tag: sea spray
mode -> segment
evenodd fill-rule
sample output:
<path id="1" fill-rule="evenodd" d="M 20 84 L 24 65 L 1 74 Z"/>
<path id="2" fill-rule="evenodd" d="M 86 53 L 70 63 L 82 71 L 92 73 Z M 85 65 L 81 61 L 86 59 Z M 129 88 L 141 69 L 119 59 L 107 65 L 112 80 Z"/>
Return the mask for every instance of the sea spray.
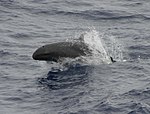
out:
<path id="1" fill-rule="evenodd" d="M 83 56 L 75 58 L 76 59 L 70 61 L 71 64 L 71 61 L 77 62 L 81 62 L 82 64 L 95 65 L 104 64 L 108 64 L 112 63 L 111 57 L 116 61 L 123 61 L 122 49 L 123 49 L 121 44 L 117 41 L 116 37 L 112 36 L 113 35 L 108 35 L 108 33 L 104 34 L 99 32 L 100 31 L 95 30 L 95 28 L 92 28 L 82 33 L 79 38 L 68 40 L 66 41 L 77 42 L 82 42 L 86 45 L 88 46 L 89 50 L 91 50 L 91 54 L 88 54 L 87 52 L 87 56 Z"/>
<path id="2" fill-rule="evenodd" d="M 90 56 L 86 57 L 86 62 L 87 60 L 89 64 L 94 64 L 98 65 L 96 64 L 109 63 L 107 64 L 111 63 L 112 63 L 112 62 L 109 55 L 108 54 L 105 49 L 103 45 L 103 43 L 98 31 L 97 31 L 94 29 L 87 31 L 83 33 L 81 39 L 82 37 L 83 42 L 87 45 L 88 45 L 89 48 L 92 52 L 92 56 Z"/>
<path id="3" fill-rule="evenodd" d="M 111 35 L 101 34 L 102 42 L 104 43 L 102 43 L 108 55 L 112 57 L 115 61 L 123 61 L 123 47 L 116 38 L 117 37 L 115 37 Z"/>

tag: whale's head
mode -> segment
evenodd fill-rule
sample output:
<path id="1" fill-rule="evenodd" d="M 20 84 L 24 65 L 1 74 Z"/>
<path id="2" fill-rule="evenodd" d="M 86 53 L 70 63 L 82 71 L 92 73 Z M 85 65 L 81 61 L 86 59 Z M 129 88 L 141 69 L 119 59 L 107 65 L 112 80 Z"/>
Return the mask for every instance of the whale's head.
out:
<path id="1" fill-rule="evenodd" d="M 71 58 L 75 58 L 81 56 L 85 56 L 86 54 L 85 50 L 86 51 L 88 52 L 88 50 L 87 46 L 82 43 L 78 43 L 66 42 L 59 42 L 61 43 L 56 43 L 45 45 L 39 48 L 34 52 L 32 56 L 34 60 L 52 61 L 58 62 L 57 61 L 60 59 L 58 58 L 63 58 L 64 56 L 64 58 L 68 57 Z"/>
<path id="2" fill-rule="evenodd" d="M 55 55 L 54 57 L 55 53 L 52 51 L 51 50 L 49 47 L 49 45 L 44 45 L 46 46 L 43 46 L 39 48 L 33 53 L 32 57 L 34 60 L 38 60 L 49 61 L 53 61 L 57 62 L 58 59 Z"/>

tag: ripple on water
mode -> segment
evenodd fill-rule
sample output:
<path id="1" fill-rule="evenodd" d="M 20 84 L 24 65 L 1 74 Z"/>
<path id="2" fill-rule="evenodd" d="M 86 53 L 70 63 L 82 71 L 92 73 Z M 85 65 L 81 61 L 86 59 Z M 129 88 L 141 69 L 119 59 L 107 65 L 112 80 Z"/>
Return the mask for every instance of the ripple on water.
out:
<path id="1" fill-rule="evenodd" d="M 64 71 L 58 70 L 60 69 L 53 71 L 49 71 L 49 72 L 46 77 L 47 78 L 39 78 L 39 83 L 40 83 L 49 87 L 49 89 L 55 90 L 60 89 L 71 88 L 75 86 L 82 85 L 86 85 L 86 84 L 88 81 L 88 76 L 87 78 L 88 71 L 86 71 L 90 68 L 87 66 L 80 66 L 78 67 L 71 67 Z"/>

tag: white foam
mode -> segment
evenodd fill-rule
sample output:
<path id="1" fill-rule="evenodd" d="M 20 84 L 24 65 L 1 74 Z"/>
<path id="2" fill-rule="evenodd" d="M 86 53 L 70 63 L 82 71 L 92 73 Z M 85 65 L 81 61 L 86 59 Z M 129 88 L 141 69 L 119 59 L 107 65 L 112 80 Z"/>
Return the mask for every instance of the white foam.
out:
<path id="1" fill-rule="evenodd" d="M 117 40 L 114 36 L 110 35 L 108 35 L 100 33 L 93 28 L 91 29 L 88 30 L 90 31 L 87 31 L 81 34 L 80 39 L 81 40 L 87 45 L 88 45 L 89 49 L 92 50 L 92 56 L 84 57 L 81 58 L 89 64 L 93 64 L 95 65 L 104 63 L 108 64 L 112 63 L 111 59 L 109 58 L 111 57 L 116 61 L 125 61 L 123 60 L 123 56 L 122 52 L 123 48 L 122 46 Z"/>
<path id="2" fill-rule="evenodd" d="M 88 44 L 89 49 L 92 50 L 92 56 L 86 57 L 85 61 L 86 60 L 89 64 L 97 64 L 108 63 L 106 64 L 112 63 L 110 59 L 110 57 L 106 51 L 103 45 L 103 43 L 98 31 L 97 31 L 94 29 L 87 31 L 86 32 L 82 34 L 82 39 L 87 46 Z"/>

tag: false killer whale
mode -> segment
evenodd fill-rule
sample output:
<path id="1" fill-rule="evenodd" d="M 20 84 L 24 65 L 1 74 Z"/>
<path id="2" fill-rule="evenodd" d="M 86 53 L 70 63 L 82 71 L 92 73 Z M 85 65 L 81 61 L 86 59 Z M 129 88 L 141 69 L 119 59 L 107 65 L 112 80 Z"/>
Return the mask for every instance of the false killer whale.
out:
<path id="1" fill-rule="evenodd" d="M 56 43 L 45 45 L 39 48 L 33 53 L 32 57 L 34 60 L 47 61 L 51 61 L 58 62 L 59 59 L 63 57 L 75 58 L 81 56 L 91 55 L 92 54 L 91 51 L 85 43 L 81 42 L 58 42 L 60 43 Z M 112 62 L 116 62 L 111 56 L 110 59 Z"/>
<path id="2" fill-rule="evenodd" d="M 84 56 L 91 53 L 90 52 L 90 51 L 86 45 L 82 42 L 58 42 L 60 43 L 56 43 L 45 45 L 39 48 L 34 52 L 32 56 L 34 60 L 53 61 L 57 62 L 60 59 L 58 58 L 64 57 L 75 58 L 80 56 Z"/>

